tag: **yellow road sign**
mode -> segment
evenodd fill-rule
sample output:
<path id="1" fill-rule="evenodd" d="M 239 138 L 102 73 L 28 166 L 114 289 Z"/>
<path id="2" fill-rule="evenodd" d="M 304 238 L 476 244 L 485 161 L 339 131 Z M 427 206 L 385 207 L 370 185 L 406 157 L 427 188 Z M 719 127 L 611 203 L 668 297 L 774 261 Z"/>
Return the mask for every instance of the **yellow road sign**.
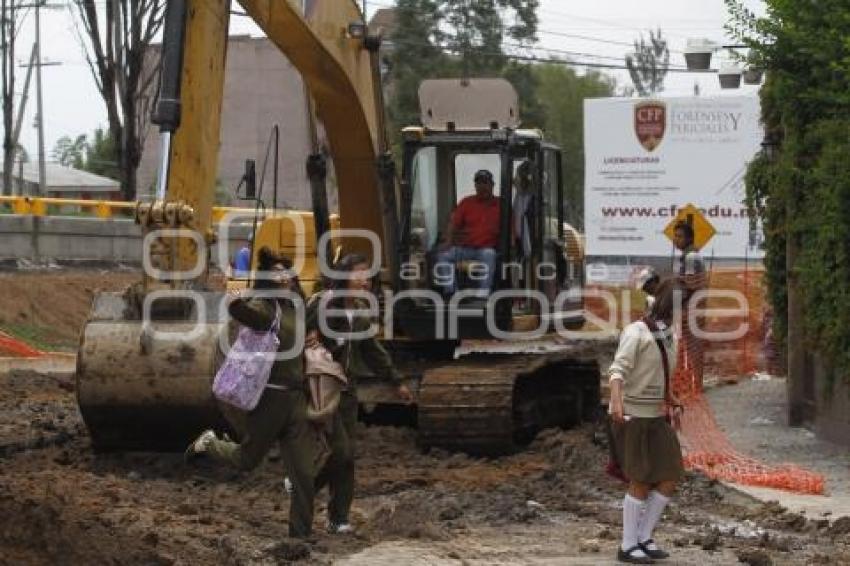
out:
<path id="1" fill-rule="evenodd" d="M 705 246 L 716 233 L 715 229 L 712 225 L 699 210 L 691 203 L 678 210 L 676 217 L 671 220 L 664 230 L 664 234 L 674 243 L 675 227 L 679 222 L 684 222 L 688 224 L 693 228 L 694 234 L 694 240 L 693 245 L 698 250 Z"/>

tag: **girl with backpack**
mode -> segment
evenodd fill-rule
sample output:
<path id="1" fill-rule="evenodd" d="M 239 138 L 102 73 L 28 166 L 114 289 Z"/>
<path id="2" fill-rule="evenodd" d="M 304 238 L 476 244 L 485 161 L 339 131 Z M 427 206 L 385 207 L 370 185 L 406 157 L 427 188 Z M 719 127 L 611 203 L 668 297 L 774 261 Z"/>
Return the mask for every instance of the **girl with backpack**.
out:
<path id="1" fill-rule="evenodd" d="M 286 475 L 293 486 L 290 500 L 289 523 L 289 536 L 308 539 L 312 533 L 316 447 L 315 437 L 307 420 L 307 392 L 303 368 L 304 360 L 303 351 L 288 359 L 274 361 L 265 387 L 257 405 L 242 416 L 244 432 L 239 443 L 217 436 L 214 430 L 205 430 L 186 450 L 187 458 L 203 454 L 241 470 L 248 471 L 258 466 L 273 444 L 278 441 Z M 268 332 L 277 324 L 278 352 L 286 352 L 295 347 L 297 324 L 303 324 L 303 320 L 298 320 L 296 305 L 298 296 L 303 297 L 297 277 L 291 270 L 292 262 L 264 247 L 258 252 L 258 270 L 269 275 L 265 278 L 258 278 L 254 285 L 254 290 L 286 290 L 297 298 L 254 297 L 244 299 L 238 291 L 229 306 L 229 312 L 233 319 L 255 331 Z"/>

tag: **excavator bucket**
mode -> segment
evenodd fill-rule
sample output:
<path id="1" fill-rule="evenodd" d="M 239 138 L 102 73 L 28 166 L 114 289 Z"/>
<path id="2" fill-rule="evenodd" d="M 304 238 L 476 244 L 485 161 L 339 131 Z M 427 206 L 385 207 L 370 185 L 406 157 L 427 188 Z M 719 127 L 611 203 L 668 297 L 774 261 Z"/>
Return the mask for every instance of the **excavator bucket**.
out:
<path id="1" fill-rule="evenodd" d="M 222 358 L 219 340 L 228 325 L 219 318 L 220 293 L 198 293 L 199 302 L 172 301 L 172 317 L 153 311 L 149 321 L 143 322 L 137 306 L 128 293 L 101 293 L 95 297 L 90 317 L 82 333 L 76 372 L 78 405 L 96 450 L 125 449 L 166 451 L 182 449 L 201 431 L 209 427 L 227 427 L 211 391 L 211 383 Z"/>

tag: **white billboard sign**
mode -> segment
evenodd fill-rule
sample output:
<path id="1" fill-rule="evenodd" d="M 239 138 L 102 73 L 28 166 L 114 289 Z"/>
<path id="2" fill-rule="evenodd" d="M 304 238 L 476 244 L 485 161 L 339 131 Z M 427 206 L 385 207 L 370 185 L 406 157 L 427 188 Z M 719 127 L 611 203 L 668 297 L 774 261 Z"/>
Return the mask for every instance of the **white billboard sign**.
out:
<path id="1" fill-rule="evenodd" d="M 585 183 L 585 223 L 588 256 L 669 256 L 673 245 L 662 232 L 679 209 L 690 203 L 696 206 L 717 232 L 702 250 L 704 255 L 724 258 L 763 257 L 759 248 L 762 238 L 760 230 L 752 230 L 745 204 L 744 177 L 747 165 L 759 150 L 763 135 L 759 120 L 759 102 L 755 96 L 718 96 L 639 99 L 629 98 L 588 99 L 584 107 Z"/>

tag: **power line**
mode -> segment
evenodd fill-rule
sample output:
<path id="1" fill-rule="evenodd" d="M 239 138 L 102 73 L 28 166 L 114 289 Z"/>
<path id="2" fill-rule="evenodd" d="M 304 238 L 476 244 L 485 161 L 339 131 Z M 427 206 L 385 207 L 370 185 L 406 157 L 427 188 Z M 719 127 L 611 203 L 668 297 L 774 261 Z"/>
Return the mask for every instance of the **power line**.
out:
<path id="1" fill-rule="evenodd" d="M 510 47 L 528 49 L 539 51 L 545 51 L 555 53 L 559 53 L 573 56 L 590 57 L 600 59 L 616 60 L 620 61 L 624 60 L 624 56 L 608 56 L 582 52 L 577 52 L 566 50 L 541 46 L 528 47 L 518 44 L 502 43 L 502 45 Z M 687 68 L 681 65 L 670 65 L 669 68 Z"/>
<path id="2" fill-rule="evenodd" d="M 657 23 L 641 25 L 630 25 L 622 23 L 623 20 L 594 18 L 590 17 L 556 11 L 549 8 L 540 8 L 541 12 L 564 18 L 566 20 L 580 20 L 602 25 L 597 25 L 592 28 L 583 28 L 586 29 L 609 29 L 638 30 L 661 27 Z M 701 22 L 707 24 L 713 24 L 700 27 L 691 26 L 691 27 L 668 26 L 664 29 L 682 30 L 689 29 L 719 29 L 723 24 L 710 19 L 701 19 L 691 18 L 689 19 L 672 19 L 667 21 L 688 22 L 694 23 Z"/>
<path id="3" fill-rule="evenodd" d="M 518 61 L 537 62 L 546 63 L 561 64 L 567 66 L 577 66 L 589 68 L 628 70 L 627 66 L 623 65 L 589 62 L 552 58 L 545 58 L 533 56 L 528 57 L 516 55 L 506 55 L 507 58 Z M 695 71 L 691 71 L 686 68 L 680 67 L 668 67 L 666 72 L 675 73 L 716 73 L 716 70 Z"/>
<path id="4" fill-rule="evenodd" d="M 487 55 L 495 57 L 503 57 L 509 60 L 518 61 L 561 64 L 567 66 L 575 66 L 589 68 L 628 70 L 628 68 L 625 64 L 619 65 L 604 63 L 581 61 L 577 61 L 569 59 L 561 59 L 550 57 L 539 57 L 535 55 L 523 55 L 492 51 L 488 51 L 475 48 L 472 50 L 481 55 Z M 453 53 L 463 53 L 463 49 L 457 46 L 436 44 L 410 40 L 397 40 L 393 44 L 409 45 L 421 47 L 432 47 L 436 49 Z M 691 71 L 684 67 L 668 67 L 667 72 L 694 73 L 697 71 Z M 716 70 L 699 71 L 697 72 L 710 73 L 716 73 Z"/>
<path id="5" fill-rule="evenodd" d="M 539 28 L 535 31 L 540 34 L 562 37 L 619 46 L 634 47 L 633 43 L 596 37 L 585 35 L 568 33 L 560 31 Z M 399 8 L 394 4 L 388 4 L 372 1 L 382 7 L 391 8 Z M 427 12 L 419 10 L 411 10 L 416 13 L 425 15 Z M 501 31 L 505 32 L 509 31 L 508 27 L 502 26 Z M 680 51 L 670 50 L 674 53 L 681 53 Z"/>
<path id="6" fill-rule="evenodd" d="M 591 57 L 596 59 L 623 60 L 625 56 L 609 56 L 568 50 L 557 48 L 553 48 L 537 45 L 527 45 L 503 42 L 502 45 L 515 48 L 541 51 L 546 51 L 554 53 L 561 53 L 566 55 L 584 57 Z M 634 48 L 634 43 L 606 39 L 577 34 L 573 34 L 552 30 L 538 29 L 537 33 L 548 35 L 577 39 L 607 44 Z M 396 5 L 373 1 L 373 3 L 382 7 L 399 9 Z M 685 67 L 678 65 L 670 65 L 668 69 L 685 69 Z M 425 11 L 417 10 L 411 10 L 415 13 L 425 14 Z M 507 27 L 501 26 L 501 31 L 505 32 L 509 31 Z M 681 53 L 681 51 L 673 50 L 668 50 L 672 53 Z M 618 67 L 614 66 L 613 68 L 620 68 L 627 69 L 627 67 Z"/>

